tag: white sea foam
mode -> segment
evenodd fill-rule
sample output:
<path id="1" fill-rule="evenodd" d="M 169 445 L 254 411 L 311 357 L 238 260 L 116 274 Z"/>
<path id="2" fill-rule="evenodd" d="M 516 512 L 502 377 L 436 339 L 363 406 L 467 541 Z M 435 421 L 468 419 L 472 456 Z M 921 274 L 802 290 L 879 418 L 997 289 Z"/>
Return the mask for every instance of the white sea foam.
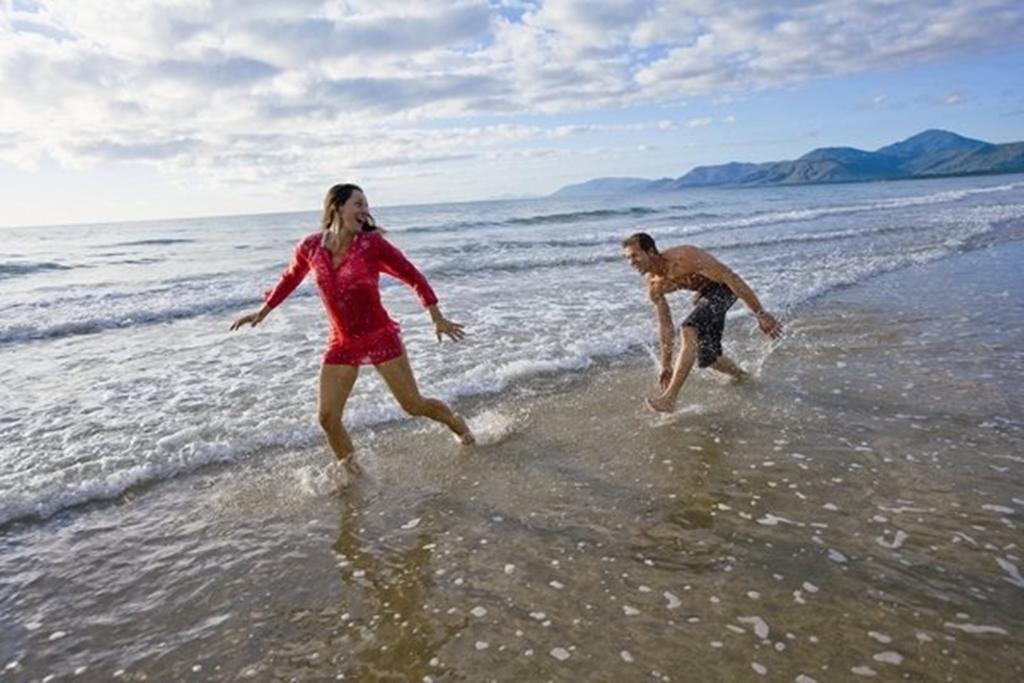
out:
<path id="1" fill-rule="evenodd" d="M 763 640 L 767 639 L 770 633 L 770 629 L 766 621 L 759 616 L 750 616 L 746 617 L 738 617 L 737 620 L 741 623 L 749 624 L 753 627 L 755 635 L 759 638 Z"/>
<path id="2" fill-rule="evenodd" d="M 890 549 L 896 549 L 900 548 L 909 536 L 907 533 L 901 530 L 897 530 L 893 539 L 890 541 L 884 536 L 879 536 L 875 539 L 877 543 L 883 547 Z"/>
<path id="3" fill-rule="evenodd" d="M 468 422 L 474 434 L 479 445 L 489 445 L 497 443 L 508 437 L 516 429 L 516 419 L 509 415 L 501 413 L 495 410 L 487 410 L 477 415 L 469 418 Z"/>
<path id="4" fill-rule="evenodd" d="M 974 635 L 1008 635 L 1008 633 L 1004 628 L 987 625 L 978 625 L 966 623 L 945 622 L 945 627 L 951 629 L 957 630 Z"/>
<path id="5" fill-rule="evenodd" d="M 1006 559 L 1001 557 L 997 557 L 996 561 L 1002 569 L 1006 572 L 1008 576 L 1006 580 L 1012 584 L 1021 588 L 1024 588 L 1024 578 L 1015 564 Z"/>

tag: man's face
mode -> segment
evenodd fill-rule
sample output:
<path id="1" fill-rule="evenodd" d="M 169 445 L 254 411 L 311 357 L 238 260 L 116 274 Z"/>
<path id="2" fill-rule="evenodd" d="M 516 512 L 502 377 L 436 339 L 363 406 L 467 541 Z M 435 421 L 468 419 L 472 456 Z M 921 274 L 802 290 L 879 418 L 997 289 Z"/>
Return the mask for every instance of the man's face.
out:
<path id="1" fill-rule="evenodd" d="M 624 255 L 626 259 L 633 268 L 639 272 L 646 273 L 650 271 L 651 258 L 649 253 L 645 252 L 639 245 L 633 244 L 624 247 Z"/>

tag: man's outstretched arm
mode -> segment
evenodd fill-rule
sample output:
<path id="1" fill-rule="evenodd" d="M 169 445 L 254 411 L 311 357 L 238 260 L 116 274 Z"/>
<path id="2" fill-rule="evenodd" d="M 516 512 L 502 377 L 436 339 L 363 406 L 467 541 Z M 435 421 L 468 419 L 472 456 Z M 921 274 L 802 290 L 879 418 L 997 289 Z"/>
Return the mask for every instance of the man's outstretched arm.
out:
<path id="1" fill-rule="evenodd" d="M 774 338 L 781 336 L 782 326 L 772 315 L 765 311 L 755 293 L 740 276 L 709 254 L 702 251 L 699 256 L 697 272 L 710 280 L 724 284 L 730 288 L 736 295 L 754 314 L 761 330 L 766 334 Z"/>
<path id="2" fill-rule="evenodd" d="M 659 329 L 661 372 L 660 370 L 659 382 L 663 387 L 668 386 L 672 377 L 672 363 L 674 332 L 671 310 L 663 293 L 657 292 L 652 289 L 649 294 L 654 307 Z"/>

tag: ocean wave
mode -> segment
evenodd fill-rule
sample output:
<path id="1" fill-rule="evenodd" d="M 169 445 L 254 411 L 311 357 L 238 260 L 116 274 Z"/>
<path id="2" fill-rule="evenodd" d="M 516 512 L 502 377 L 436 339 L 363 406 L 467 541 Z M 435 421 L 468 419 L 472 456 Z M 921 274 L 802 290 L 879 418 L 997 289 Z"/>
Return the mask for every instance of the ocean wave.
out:
<path id="1" fill-rule="evenodd" d="M 660 213 L 661 209 L 637 206 L 618 209 L 603 209 L 568 212 L 542 213 L 529 216 L 507 218 L 500 220 L 459 221 L 437 225 L 417 226 L 396 229 L 395 233 L 421 233 L 454 232 L 468 229 L 497 228 L 515 226 L 526 226 L 556 224 L 573 224 L 603 220 L 618 217 L 640 217 Z"/>
<path id="2" fill-rule="evenodd" d="M 540 225 L 552 223 L 575 223 L 617 217 L 627 217 L 644 216 L 659 213 L 659 209 L 648 207 L 629 207 L 622 209 L 603 209 L 562 213 L 542 214 L 526 217 L 509 219 L 504 222 L 508 225 Z"/>
<path id="3" fill-rule="evenodd" d="M 104 265 L 150 265 L 166 261 L 166 258 L 162 257 L 140 257 L 117 260 L 113 260 L 105 262 Z"/>
<path id="4" fill-rule="evenodd" d="M 257 295 L 219 298 L 196 303 L 153 309 L 142 305 L 113 313 L 78 319 L 38 324 L 14 324 L 0 328 L 0 346 L 42 340 L 52 340 L 72 336 L 100 333 L 109 330 L 144 324 L 155 324 L 242 309 L 258 304 L 260 300 Z M 293 297 L 312 295 L 308 292 L 294 292 Z"/>
<path id="5" fill-rule="evenodd" d="M 800 235 L 773 237 L 758 240 L 738 241 L 715 245 L 708 248 L 713 251 L 762 247 L 782 246 L 841 241 L 866 237 L 897 234 L 919 229 L 914 226 L 883 225 L 871 228 L 828 231 L 817 233 L 805 233 Z"/>
<path id="6" fill-rule="evenodd" d="M 148 239 L 113 243 L 102 246 L 98 248 L 123 247 L 148 246 L 167 246 L 177 244 L 185 244 L 198 242 L 194 239 L 182 238 L 154 238 Z"/>
<path id="7" fill-rule="evenodd" d="M 803 222 L 828 216 L 880 211 L 955 202 L 977 194 L 985 194 L 1011 191 L 1024 188 L 1024 183 L 1013 183 L 993 187 L 952 190 L 935 193 L 891 198 L 857 204 L 850 204 L 835 206 L 823 206 L 772 212 L 756 212 L 715 222 L 681 226 L 677 229 L 669 228 L 659 231 L 663 234 L 677 234 L 692 235 L 728 229 L 741 229 L 793 222 Z"/>
<path id="8" fill-rule="evenodd" d="M 541 256 L 543 257 L 483 263 L 457 263 L 429 268 L 428 274 L 431 278 L 438 277 L 457 277 L 481 273 L 511 273 L 541 270 L 555 268 L 566 268 L 618 262 L 624 262 L 621 254 L 617 252 L 610 254 L 602 253 L 577 256 L 569 255 Z"/>
<path id="9" fill-rule="evenodd" d="M 127 465 L 120 462 L 125 456 L 111 456 L 98 463 L 85 463 L 66 468 L 53 476 L 51 481 L 31 491 L 20 490 L 8 495 L 0 506 L 0 528 L 12 522 L 33 519 L 44 520 L 63 510 L 91 503 L 114 500 L 131 489 L 160 482 L 213 465 L 233 462 L 267 448 L 305 447 L 316 443 L 320 436 L 307 423 L 276 430 L 264 430 L 228 443 L 221 441 L 206 441 L 198 428 L 187 428 L 161 438 L 151 452 L 139 462 Z"/>
<path id="10" fill-rule="evenodd" d="M 0 263 L 0 279 L 16 277 L 40 272 L 72 270 L 75 267 L 53 262 L 34 262 L 20 263 L 14 262 L 12 263 Z"/>
<path id="11" fill-rule="evenodd" d="M 18 477 L 38 481 L 42 475 L 49 480 L 30 488 L 16 481 L 11 473 L 0 474 L 0 481 L 6 489 L 0 504 L 0 527 L 18 521 L 44 520 L 66 509 L 117 499 L 128 491 L 199 471 L 207 467 L 243 461 L 254 454 L 270 450 L 307 448 L 322 443 L 322 435 L 311 416 L 309 420 L 260 419 L 258 424 L 237 426 L 234 432 L 226 432 L 223 425 L 189 426 L 161 436 L 140 453 L 134 438 L 121 454 L 108 455 L 99 461 L 85 461 L 43 474 L 17 473 Z M 643 332 L 638 331 L 602 341 L 583 340 L 555 355 L 505 359 L 494 364 L 480 365 L 465 373 L 444 396 L 447 400 L 498 393 L 513 383 L 539 375 L 584 369 L 599 359 L 619 356 L 636 349 L 642 342 Z M 364 411 L 361 415 L 348 417 L 345 422 L 352 430 L 373 427 L 405 418 L 396 408 L 388 403 L 386 408 Z"/>

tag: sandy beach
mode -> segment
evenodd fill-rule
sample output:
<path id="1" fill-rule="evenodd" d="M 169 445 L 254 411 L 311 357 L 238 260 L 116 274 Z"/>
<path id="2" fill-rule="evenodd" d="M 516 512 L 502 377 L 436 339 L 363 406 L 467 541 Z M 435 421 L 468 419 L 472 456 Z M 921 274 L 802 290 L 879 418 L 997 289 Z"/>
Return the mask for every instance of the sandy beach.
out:
<path id="1" fill-rule="evenodd" d="M 0 677 L 12 680 L 236 680 L 801 680 L 1011 681 L 1024 676 L 1024 588 L 1019 527 L 1024 506 L 1022 396 L 1016 379 L 1024 366 L 1019 241 L 880 276 L 807 303 L 790 314 L 787 337 L 774 347 L 757 334 L 748 315 L 730 318 L 726 348 L 756 376 L 738 387 L 704 372 L 693 377 L 674 416 L 658 417 L 641 408 L 641 398 L 653 389 L 654 365 L 648 356 L 626 356 L 575 374 L 550 374 L 518 383 L 502 397 L 463 401 L 483 444 L 463 450 L 432 425 L 404 421 L 355 433 L 367 475 L 340 497 L 326 493 L 327 451 L 321 447 L 257 454 L 250 460 L 131 490 L 117 501 L 6 529 L 0 591 L 5 621 Z"/>

